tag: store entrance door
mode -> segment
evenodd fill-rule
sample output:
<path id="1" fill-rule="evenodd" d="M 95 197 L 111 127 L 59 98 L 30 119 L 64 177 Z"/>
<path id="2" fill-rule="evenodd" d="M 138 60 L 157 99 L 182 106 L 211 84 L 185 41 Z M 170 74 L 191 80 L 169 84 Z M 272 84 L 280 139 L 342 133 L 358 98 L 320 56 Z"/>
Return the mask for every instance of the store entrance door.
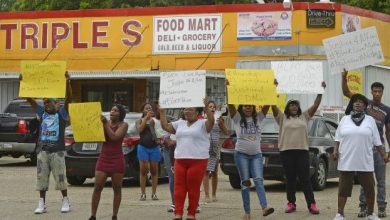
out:
<path id="1" fill-rule="evenodd" d="M 133 104 L 132 100 L 133 94 L 133 87 L 130 85 L 123 85 L 113 84 L 109 85 L 99 84 L 92 85 L 86 85 L 82 86 L 82 102 L 101 102 L 102 106 L 102 111 L 110 111 L 112 106 L 115 104 L 121 104 L 128 108 L 129 111 L 133 111 Z"/>

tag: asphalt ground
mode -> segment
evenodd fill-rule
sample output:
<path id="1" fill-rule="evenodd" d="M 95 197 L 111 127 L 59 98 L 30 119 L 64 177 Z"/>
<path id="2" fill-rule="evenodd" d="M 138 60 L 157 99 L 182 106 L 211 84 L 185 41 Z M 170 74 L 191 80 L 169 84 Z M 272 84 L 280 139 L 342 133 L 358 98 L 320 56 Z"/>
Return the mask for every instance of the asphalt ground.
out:
<path id="1" fill-rule="evenodd" d="M 93 179 L 88 179 L 83 186 L 68 186 L 68 192 L 71 204 L 71 213 L 61 213 L 61 193 L 54 190 L 54 178 L 50 180 L 50 188 L 47 194 L 47 213 L 37 215 L 33 213 L 38 203 L 39 193 L 35 191 L 36 177 L 36 168 L 28 164 L 25 159 L 16 159 L 8 157 L 0 158 L 0 173 L 1 177 L 0 186 L 0 220 L 53 219 L 82 220 L 88 219 L 90 214 L 91 198 L 93 187 Z M 251 195 L 252 219 L 285 220 L 330 220 L 335 216 L 337 208 L 337 195 L 338 179 L 330 179 L 326 189 L 315 193 L 315 197 L 321 214 L 315 216 L 309 213 L 306 207 L 303 192 L 297 192 L 297 211 L 290 214 L 283 213 L 286 203 L 286 197 L 283 183 L 272 181 L 265 181 L 266 194 L 269 206 L 275 208 L 275 213 L 266 217 L 262 216 L 255 190 L 252 190 Z M 158 201 L 151 201 L 151 187 L 147 187 L 147 201 L 139 201 L 140 190 L 136 182 L 126 179 L 122 191 L 122 202 L 117 219 L 151 220 L 156 219 L 172 219 L 174 214 L 166 212 L 170 203 L 169 186 L 167 180 L 160 181 L 157 191 Z M 204 192 L 201 198 L 201 212 L 196 216 L 198 220 L 240 220 L 244 214 L 243 210 L 240 190 L 233 189 L 230 185 L 227 176 L 220 172 L 219 185 L 217 196 L 219 201 L 206 204 L 204 202 Z M 108 181 L 102 195 L 96 219 L 111 219 L 113 193 L 111 188 L 110 181 Z M 354 185 L 352 197 L 348 200 L 345 213 L 348 220 L 361 219 L 357 218 L 359 185 Z M 387 178 L 387 186 L 389 186 L 390 180 Z M 387 177 L 389 176 L 389 169 L 387 169 Z"/>

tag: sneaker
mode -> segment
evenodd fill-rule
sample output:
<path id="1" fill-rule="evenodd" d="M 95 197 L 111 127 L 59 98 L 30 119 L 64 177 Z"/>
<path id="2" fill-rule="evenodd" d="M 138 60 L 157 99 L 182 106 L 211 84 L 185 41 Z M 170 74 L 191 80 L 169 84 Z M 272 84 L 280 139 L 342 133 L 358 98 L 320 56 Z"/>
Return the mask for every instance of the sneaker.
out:
<path id="1" fill-rule="evenodd" d="M 139 200 L 141 201 L 145 201 L 146 199 L 146 194 L 141 194 L 141 196 Z"/>
<path id="2" fill-rule="evenodd" d="M 154 200 L 159 200 L 156 194 L 152 194 L 151 199 Z"/>
<path id="3" fill-rule="evenodd" d="M 360 206 L 360 210 L 358 214 L 358 217 L 361 218 L 368 216 L 367 215 L 367 206 Z"/>
<path id="4" fill-rule="evenodd" d="M 64 213 L 66 213 L 70 211 L 70 203 L 68 197 L 63 197 L 62 202 L 61 212 Z"/>
<path id="5" fill-rule="evenodd" d="M 387 217 L 386 208 L 378 208 L 378 216 L 379 218 L 383 218 Z"/>
<path id="6" fill-rule="evenodd" d="M 309 207 L 309 210 L 311 214 L 319 214 L 320 211 L 319 210 L 316 205 L 316 203 L 311 203 Z"/>
<path id="7" fill-rule="evenodd" d="M 87 220 L 96 220 L 96 217 L 94 216 L 89 216 L 91 217 Z"/>
<path id="8" fill-rule="evenodd" d="M 200 213 L 201 211 L 201 209 L 199 205 L 198 206 L 196 210 L 196 213 Z"/>
<path id="9" fill-rule="evenodd" d="M 45 199 L 41 198 L 39 200 L 38 206 L 35 210 L 34 212 L 35 214 L 39 214 L 46 213 L 46 206 L 44 202 L 44 200 Z"/>
<path id="10" fill-rule="evenodd" d="M 118 220 L 117 216 L 112 216 L 112 220 Z"/>
<path id="11" fill-rule="evenodd" d="M 175 205 L 171 205 L 167 210 L 167 212 L 174 212 L 175 210 Z"/>
<path id="12" fill-rule="evenodd" d="M 366 219 L 367 220 L 380 220 L 380 218 L 378 218 L 378 216 L 376 214 L 372 213 L 372 214 L 367 216 Z"/>
<path id="13" fill-rule="evenodd" d="M 286 209 L 285 208 L 285 213 L 290 213 L 295 211 L 296 209 L 296 205 L 293 203 L 288 203 Z"/>
<path id="14" fill-rule="evenodd" d="M 337 213 L 334 219 L 332 220 L 345 220 L 345 217 L 342 215 L 338 213 Z"/>

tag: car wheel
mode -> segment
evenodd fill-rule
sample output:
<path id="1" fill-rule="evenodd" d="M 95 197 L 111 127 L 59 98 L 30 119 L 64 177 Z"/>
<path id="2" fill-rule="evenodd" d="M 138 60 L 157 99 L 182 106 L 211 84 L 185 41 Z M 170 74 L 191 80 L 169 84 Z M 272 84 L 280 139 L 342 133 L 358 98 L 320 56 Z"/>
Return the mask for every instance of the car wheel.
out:
<path id="1" fill-rule="evenodd" d="M 241 189 L 241 181 L 239 176 L 237 175 L 229 175 L 229 181 L 231 186 L 235 189 Z"/>
<path id="2" fill-rule="evenodd" d="M 317 163 L 316 169 L 312 177 L 312 185 L 314 190 L 319 191 L 323 190 L 326 186 L 327 174 L 326 162 L 321 158 L 318 159 L 318 165 Z"/>
<path id="3" fill-rule="evenodd" d="M 67 176 L 67 182 L 71 185 L 81 185 L 85 182 L 86 178 L 87 177 L 77 176 Z"/>

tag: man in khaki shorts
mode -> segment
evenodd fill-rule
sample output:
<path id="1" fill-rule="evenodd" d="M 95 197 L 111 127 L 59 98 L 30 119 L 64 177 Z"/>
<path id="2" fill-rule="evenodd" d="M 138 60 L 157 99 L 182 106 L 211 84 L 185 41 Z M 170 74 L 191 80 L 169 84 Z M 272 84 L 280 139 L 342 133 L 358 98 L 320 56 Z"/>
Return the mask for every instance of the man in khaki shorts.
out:
<path id="1" fill-rule="evenodd" d="M 41 214 L 46 212 L 45 198 L 49 185 L 50 173 L 52 173 L 56 184 L 56 190 L 60 190 L 63 196 L 62 203 L 61 212 L 65 213 L 70 211 L 70 204 L 67 195 L 66 173 L 65 158 L 64 159 L 65 153 L 64 132 L 69 120 L 68 109 L 68 105 L 71 100 L 72 96 L 70 82 L 68 74 L 65 74 L 66 78 L 66 95 L 65 102 L 63 107 L 59 107 L 56 99 L 52 98 L 43 98 L 44 106 L 38 105 L 34 99 L 30 98 L 27 99 L 35 111 L 40 121 L 40 131 L 38 141 L 37 172 L 37 189 L 40 193 L 40 197 L 38 206 L 35 210 L 35 214 Z"/>

